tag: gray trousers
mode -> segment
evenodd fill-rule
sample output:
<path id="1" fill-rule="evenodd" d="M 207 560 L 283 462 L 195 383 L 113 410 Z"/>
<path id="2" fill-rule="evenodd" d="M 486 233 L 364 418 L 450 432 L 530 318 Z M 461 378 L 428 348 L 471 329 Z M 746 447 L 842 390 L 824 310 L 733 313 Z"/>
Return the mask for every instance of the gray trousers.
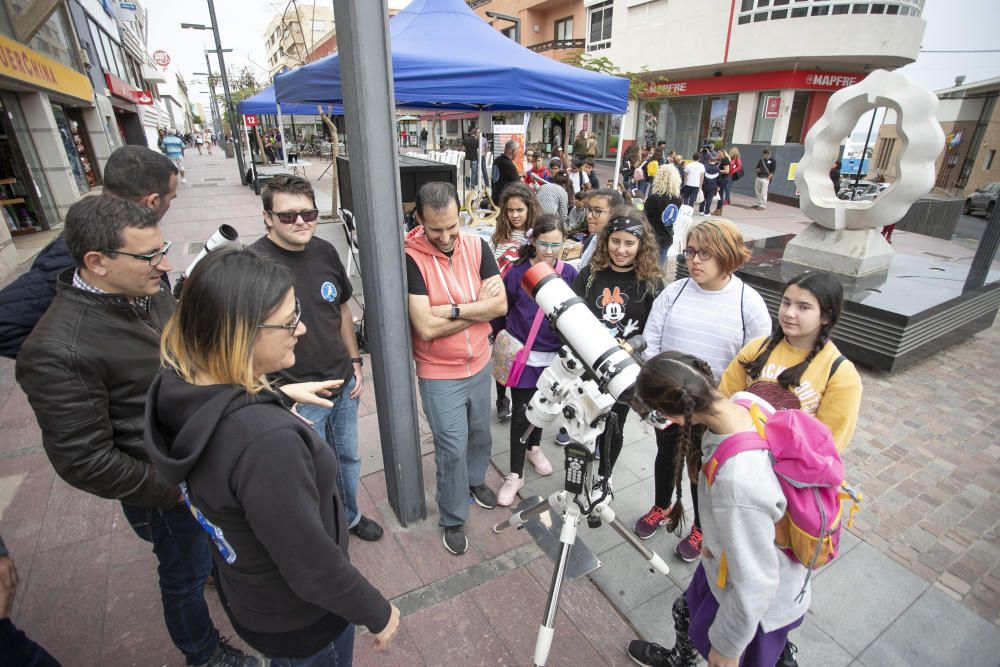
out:
<path id="1" fill-rule="evenodd" d="M 470 378 L 455 380 L 433 380 L 418 378 L 418 386 L 424 411 L 433 435 L 435 450 L 437 492 L 436 497 L 440 514 L 439 525 L 443 527 L 463 525 L 468 517 L 470 498 L 470 488 L 484 483 L 492 447 L 490 422 L 491 412 L 491 365 L 487 364 L 485 368 Z"/>

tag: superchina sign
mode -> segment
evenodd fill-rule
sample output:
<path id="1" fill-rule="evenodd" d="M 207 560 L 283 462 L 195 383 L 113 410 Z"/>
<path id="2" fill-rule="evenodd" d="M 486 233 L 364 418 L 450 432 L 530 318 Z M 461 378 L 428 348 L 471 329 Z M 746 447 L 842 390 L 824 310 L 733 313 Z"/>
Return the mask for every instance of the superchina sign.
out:
<path id="1" fill-rule="evenodd" d="M 84 101 L 92 100 L 93 91 L 88 77 L 25 46 L 6 37 L 0 36 L 0 77 L 5 77 L 40 88 L 52 91 Z"/>
<path id="2" fill-rule="evenodd" d="M 853 85 L 864 79 L 866 75 L 854 73 L 812 72 L 799 70 L 732 75 L 698 79 L 678 80 L 661 83 L 650 83 L 641 95 L 647 97 L 660 97 L 674 95 L 704 95 L 756 91 L 774 89 L 799 89 L 823 91 L 833 91 Z"/>

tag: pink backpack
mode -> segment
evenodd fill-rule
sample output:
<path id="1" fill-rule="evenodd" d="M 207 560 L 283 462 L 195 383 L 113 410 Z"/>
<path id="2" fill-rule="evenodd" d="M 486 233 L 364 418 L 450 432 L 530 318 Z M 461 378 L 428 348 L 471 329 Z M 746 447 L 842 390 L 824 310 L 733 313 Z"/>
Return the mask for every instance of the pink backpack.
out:
<path id="1" fill-rule="evenodd" d="M 731 457 L 741 452 L 765 449 L 769 451 L 774 471 L 787 502 L 786 514 L 775 525 L 775 544 L 791 558 L 808 568 L 807 584 L 812 571 L 834 559 L 838 554 L 842 523 L 843 501 L 852 500 L 847 522 L 849 528 L 861 498 L 844 480 L 843 464 L 829 428 L 810 414 L 796 409 L 775 411 L 767 402 L 748 392 L 737 392 L 731 400 L 748 409 L 757 431 L 734 434 L 721 443 L 702 468 L 710 487 L 722 465 Z M 724 553 L 719 573 L 720 587 L 724 586 L 726 566 Z"/>

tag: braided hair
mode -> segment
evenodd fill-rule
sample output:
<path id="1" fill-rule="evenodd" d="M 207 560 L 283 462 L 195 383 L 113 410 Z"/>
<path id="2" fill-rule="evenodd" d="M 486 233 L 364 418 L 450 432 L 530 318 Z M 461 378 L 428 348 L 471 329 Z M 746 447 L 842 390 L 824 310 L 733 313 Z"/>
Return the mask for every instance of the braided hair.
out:
<path id="1" fill-rule="evenodd" d="M 779 384 L 786 390 L 799 385 L 803 374 L 813 360 L 823 349 L 829 340 L 833 328 L 839 319 L 843 304 L 843 289 L 839 281 L 831 274 L 823 272 L 806 272 L 790 280 L 785 286 L 784 291 L 793 285 L 810 292 L 817 300 L 823 322 L 812 347 L 806 358 L 798 364 L 782 371 L 777 378 Z M 758 380 L 771 353 L 785 337 L 783 330 L 779 321 L 770 337 L 762 347 L 762 351 L 753 360 L 742 363 L 750 380 Z"/>
<path id="2" fill-rule="evenodd" d="M 700 463 L 700 452 L 693 451 L 700 445 L 694 442 L 692 419 L 696 413 L 711 412 L 713 404 L 722 398 L 714 389 L 714 380 L 711 368 L 706 362 L 694 356 L 675 352 L 664 352 L 652 358 L 643 365 L 636 382 L 637 397 L 647 405 L 665 416 L 672 417 L 683 416 L 681 435 L 675 455 L 674 469 L 675 473 L 674 485 L 677 491 L 677 499 L 667 516 L 666 530 L 680 534 L 684 511 L 682 498 L 683 490 L 682 476 L 687 467 L 684 462 L 696 457 Z"/>

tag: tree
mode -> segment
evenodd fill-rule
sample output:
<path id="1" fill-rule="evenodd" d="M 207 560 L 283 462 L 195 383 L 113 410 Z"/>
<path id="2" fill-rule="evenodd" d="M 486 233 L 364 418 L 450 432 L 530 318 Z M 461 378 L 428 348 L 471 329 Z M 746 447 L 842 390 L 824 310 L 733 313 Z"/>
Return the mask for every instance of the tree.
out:
<path id="1" fill-rule="evenodd" d="M 231 97 L 234 104 L 238 104 L 244 100 L 260 92 L 266 87 L 262 82 L 258 81 L 252 69 L 248 66 L 244 66 L 241 70 L 230 68 L 228 74 Z"/>
<path id="2" fill-rule="evenodd" d="M 669 80 L 664 77 L 653 77 L 646 66 L 642 67 L 639 72 L 624 71 L 616 65 L 608 58 L 604 56 L 594 56 L 582 51 L 564 58 L 562 62 L 580 68 L 605 74 L 627 78 L 629 82 L 628 99 L 639 102 L 652 85 L 666 84 Z M 668 91 L 665 96 L 677 94 L 674 91 Z"/>
<path id="3" fill-rule="evenodd" d="M 203 125 L 204 121 L 203 120 L 200 116 L 196 114 L 192 114 L 192 123 L 199 125 Z"/>

